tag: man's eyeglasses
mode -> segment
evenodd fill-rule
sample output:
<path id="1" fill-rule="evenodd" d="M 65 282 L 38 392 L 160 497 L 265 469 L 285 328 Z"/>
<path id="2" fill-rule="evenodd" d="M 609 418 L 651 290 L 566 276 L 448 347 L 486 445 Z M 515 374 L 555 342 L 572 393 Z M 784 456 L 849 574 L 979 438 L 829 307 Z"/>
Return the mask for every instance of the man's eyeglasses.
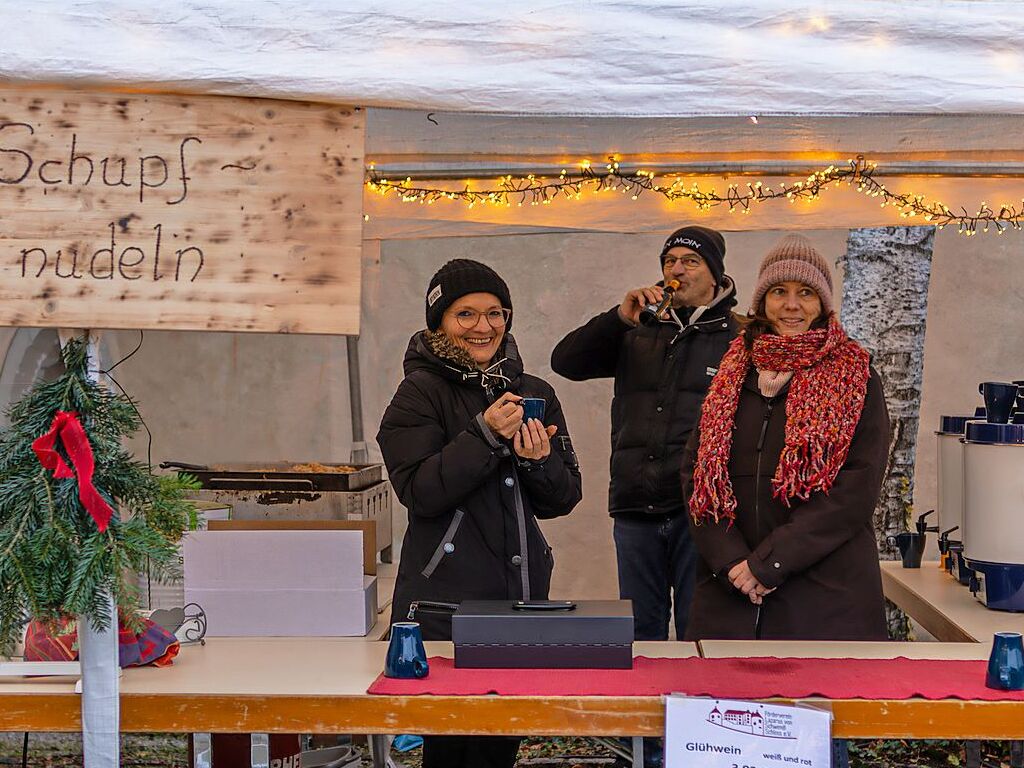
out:
<path id="1" fill-rule="evenodd" d="M 465 329 L 471 329 L 477 326 L 481 315 L 485 317 L 487 322 L 490 327 L 496 329 L 503 328 L 507 323 L 511 314 L 511 310 L 506 308 L 494 309 L 482 313 L 475 310 L 468 309 L 464 309 L 454 313 L 455 318 L 461 327 Z"/>
<path id="2" fill-rule="evenodd" d="M 685 270 L 691 272 L 696 271 L 703 263 L 702 259 L 696 256 L 686 256 L 679 258 L 672 256 L 666 256 L 663 263 L 663 267 L 667 269 L 672 268 L 678 261 Z"/>

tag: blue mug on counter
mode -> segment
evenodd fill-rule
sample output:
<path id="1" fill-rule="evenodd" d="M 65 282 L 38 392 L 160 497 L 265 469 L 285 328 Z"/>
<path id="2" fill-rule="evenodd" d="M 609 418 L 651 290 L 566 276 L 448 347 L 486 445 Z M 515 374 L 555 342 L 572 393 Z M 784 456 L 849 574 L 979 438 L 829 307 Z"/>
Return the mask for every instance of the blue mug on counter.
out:
<path id="1" fill-rule="evenodd" d="M 407 679 L 423 678 L 430 672 L 419 623 L 415 622 L 398 622 L 392 624 L 390 642 L 386 658 L 384 672 L 385 677 Z"/>
<path id="2" fill-rule="evenodd" d="M 988 664 L 986 678 L 986 687 L 1001 690 L 1024 690 L 1024 646 L 1021 633 L 1011 632 L 996 632 L 993 638 L 993 645 Z"/>

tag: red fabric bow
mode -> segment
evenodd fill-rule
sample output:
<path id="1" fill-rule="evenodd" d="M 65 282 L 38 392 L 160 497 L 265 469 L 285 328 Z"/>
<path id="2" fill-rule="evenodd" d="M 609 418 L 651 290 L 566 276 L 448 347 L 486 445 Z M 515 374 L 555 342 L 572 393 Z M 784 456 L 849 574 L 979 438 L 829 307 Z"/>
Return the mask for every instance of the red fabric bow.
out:
<path id="1" fill-rule="evenodd" d="M 54 472 L 54 477 L 59 479 L 74 478 L 77 474 L 80 501 L 95 521 L 100 532 L 106 530 L 113 511 L 93 485 L 94 456 L 86 434 L 75 412 L 58 411 L 48 432 L 33 441 L 32 447 L 42 466 Z M 54 447 L 58 436 L 74 466 L 74 473 Z"/>

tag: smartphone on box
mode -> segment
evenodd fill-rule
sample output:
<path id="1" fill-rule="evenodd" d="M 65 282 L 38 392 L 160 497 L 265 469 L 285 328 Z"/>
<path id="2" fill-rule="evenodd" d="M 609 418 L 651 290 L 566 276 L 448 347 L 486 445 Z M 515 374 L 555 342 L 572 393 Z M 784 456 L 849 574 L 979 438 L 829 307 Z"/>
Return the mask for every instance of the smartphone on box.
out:
<path id="1" fill-rule="evenodd" d="M 518 610 L 531 611 L 563 611 L 574 610 L 577 606 L 575 602 L 564 600 L 518 600 L 513 602 L 513 608 Z"/>

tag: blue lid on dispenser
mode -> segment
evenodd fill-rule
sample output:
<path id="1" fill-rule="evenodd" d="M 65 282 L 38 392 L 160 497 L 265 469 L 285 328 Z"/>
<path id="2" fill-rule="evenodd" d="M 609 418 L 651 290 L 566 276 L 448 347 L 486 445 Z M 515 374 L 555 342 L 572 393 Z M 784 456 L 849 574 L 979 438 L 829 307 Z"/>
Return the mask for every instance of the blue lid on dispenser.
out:
<path id="1" fill-rule="evenodd" d="M 942 415 L 940 418 L 940 424 L 936 434 L 945 435 L 952 435 L 963 436 L 964 434 L 967 422 L 978 417 L 975 416 L 951 415 Z"/>
<path id="2" fill-rule="evenodd" d="M 1024 424 L 1011 424 L 990 423 L 986 421 L 976 421 L 972 420 L 967 423 L 965 430 L 966 441 L 970 443 L 1012 445 L 1024 445 Z"/>

